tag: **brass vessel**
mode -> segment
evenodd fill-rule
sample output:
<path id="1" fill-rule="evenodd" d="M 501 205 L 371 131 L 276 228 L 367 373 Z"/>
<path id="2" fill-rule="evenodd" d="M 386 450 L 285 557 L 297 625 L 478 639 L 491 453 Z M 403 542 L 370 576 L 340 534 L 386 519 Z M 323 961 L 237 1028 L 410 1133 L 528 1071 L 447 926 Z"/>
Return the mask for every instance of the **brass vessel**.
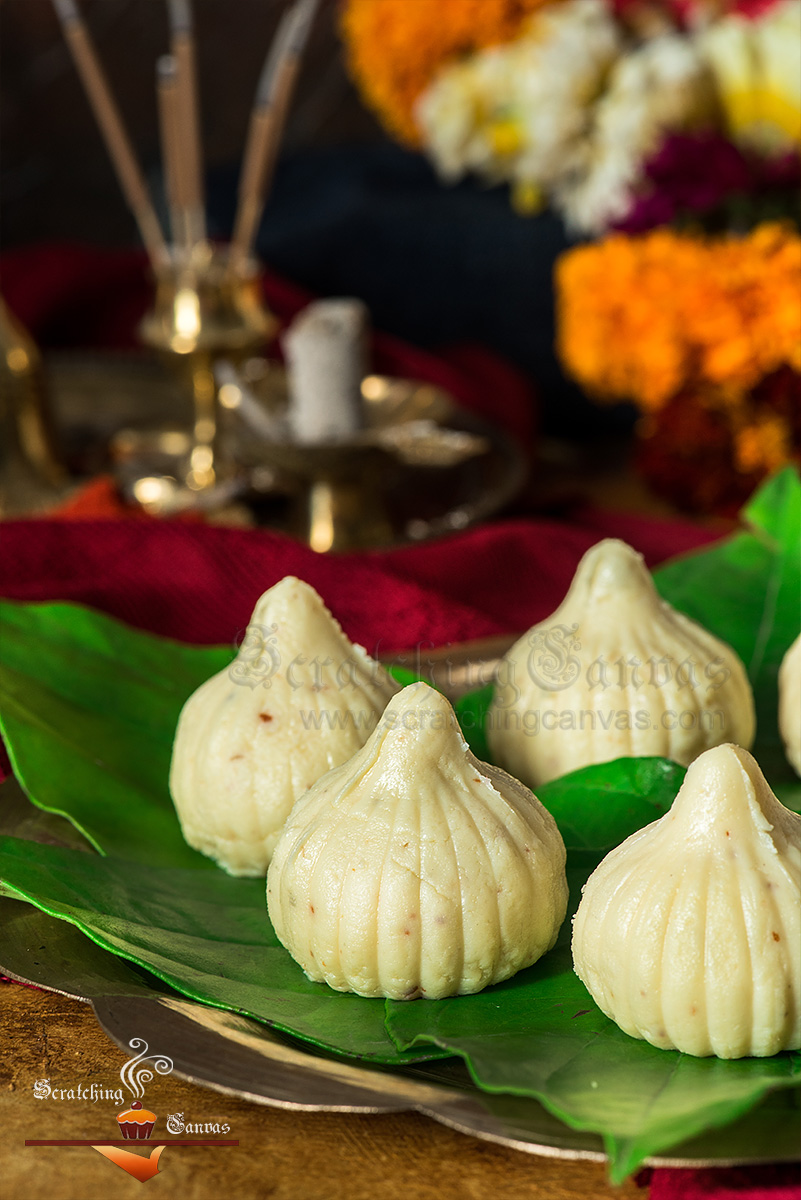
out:
<path id="1" fill-rule="evenodd" d="M 225 249 L 202 245 L 188 261 L 175 262 L 157 274 L 155 303 L 141 323 L 139 333 L 145 344 L 160 351 L 188 387 L 193 401 L 193 443 L 184 486 L 196 492 L 215 487 L 231 473 L 233 465 L 222 456 L 219 435 L 219 397 L 214 375 L 214 362 L 221 357 L 236 363 L 264 346 L 276 334 L 277 320 L 264 306 L 256 267 L 251 262 L 235 273 L 230 270 Z"/>
<path id="2" fill-rule="evenodd" d="M 0 296 L 0 517 L 44 510 L 57 501 L 67 480 L 67 475 L 57 450 L 39 350 L 28 332 L 14 316 Z"/>

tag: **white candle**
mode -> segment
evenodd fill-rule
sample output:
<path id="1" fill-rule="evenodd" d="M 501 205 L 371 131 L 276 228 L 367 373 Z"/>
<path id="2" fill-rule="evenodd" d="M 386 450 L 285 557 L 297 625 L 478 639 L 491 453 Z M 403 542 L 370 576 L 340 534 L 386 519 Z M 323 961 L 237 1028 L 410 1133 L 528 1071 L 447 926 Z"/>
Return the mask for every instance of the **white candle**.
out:
<path id="1" fill-rule="evenodd" d="M 310 304 L 295 320 L 282 339 L 288 367 L 290 398 L 289 419 L 295 441 L 310 444 L 346 438 L 360 430 L 364 424 L 361 384 L 367 372 L 367 346 L 368 310 L 360 300 L 348 298 L 324 300 Z"/>

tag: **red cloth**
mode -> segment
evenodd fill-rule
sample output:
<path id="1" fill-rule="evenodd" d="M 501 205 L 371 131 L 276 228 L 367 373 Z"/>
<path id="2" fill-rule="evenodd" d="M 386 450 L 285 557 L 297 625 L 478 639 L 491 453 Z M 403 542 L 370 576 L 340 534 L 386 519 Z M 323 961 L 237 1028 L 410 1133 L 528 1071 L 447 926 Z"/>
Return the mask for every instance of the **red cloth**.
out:
<path id="1" fill-rule="evenodd" d="M 782 1165 L 768 1165 L 756 1168 L 708 1169 L 699 1170 L 681 1169 L 660 1169 L 653 1172 L 649 1200 L 801 1200 L 801 1177 L 797 1164 Z"/>
<path id="2" fill-rule="evenodd" d="M 368 553 L 321 556 L 298 543 L 273 532 L 150 521 L 19 521 L 0 524 L 0 595 L 21 600 L 70 600 L 91 605 L 139 627 L 195 643 L 229 642 L 244 627 L 259 595 L 286 574 L 297 574 L 316 586 L 350 636 L 378 654 L 520 631 L 552 612 L 563 597 L 580 556 L 603 535 L 622 536 L 644 551 L 649 565 L 709 541 L 713 535 L 687 523 L 652 521 L 632 516 L 587 512 L 571 527 L 552 521 L 511 520 L 488 525 L 429 544 Z"/>

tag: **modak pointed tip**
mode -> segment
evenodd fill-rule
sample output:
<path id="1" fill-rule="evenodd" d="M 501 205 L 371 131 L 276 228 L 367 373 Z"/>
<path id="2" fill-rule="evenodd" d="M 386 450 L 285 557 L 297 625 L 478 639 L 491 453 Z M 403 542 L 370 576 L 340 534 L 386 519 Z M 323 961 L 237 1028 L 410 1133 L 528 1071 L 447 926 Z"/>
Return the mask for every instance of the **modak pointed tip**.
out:
<path id="1" fill-rule="evenodd" d="M 314 587 L 303 579 L 292 575 L 287 575 L 261 594 L 254 607 L 251 621 L 263 621 L 272 615 L 289 611 L 324 613 L 334 620 L 324 602 Z"/>
<path id="2" fill-rule="evenodd" d="M 690 764 L 684 781 L 671 809 L 676 816 L 688 818 L 697 827 L 712 836 L 722 824 L 732 826 L 728 836 L 746 823 L 763 830 L 770 829 L 781 815 L 789 813 L 774 794 L 758 762 L 749 751 L 733 743 L 725 743 L 705 751 Z"/>
<path id="3" fill-rule="evenodd" d="M 641 555 L 619 539 L 605 539 L 583 557 L 561 606 L 521 637 L 502 659 L 487 725 L 487 737 L 497 763 L 534 788 L 578 767 L 625 757 L 659 756 L 687 765 L 701 752 L 725 740 L 751 745 L 755 730 L 754 700 L 746 670 L 734 650 L 660 597 Z"/>
<path id="4" fill-rule="evenodd" d="M 706 789 L 710 784 L 717 785 L 721 779 L 744 781 L 746 777 L 752 782 L 768 787 L 763 773 L 756 759 L 747 749 L 733 742 L 727 742 L 710 748 L 697 756 L 688 766 L 686 777 L 679 795 L 686 791 L 691 792 L 697 789 Z"/>
<path id="5" fill-rule="evenodd" d="M 418 712 L 422 706 L 434 712 L 453 713 L 453 707 L 447 697 L 425 681 L 421 680 L 407 685 L 394 696 L 387 707 L 387 712 L 406 713 Z"/>
<path id="6" fill-rule="evenodd" d="M 418 752 L 411 749 L 413 743 L 423 742 L 427 752 L 435 761 L 448 753 L 469 754 L 469 749 L 453 707 L 447 697 L 424 681 L 418 681 L 404 687 L 389 702 L 372 738 L 379 740 L 383 748 L 379 753 L 390 752 L 402 756 Z"/>
<path id="7" fill-rule="evenodd" d="M 741 746 L 732 742 L 725 742 L 711 748 L 698 755 L 688 766 L 685 784 L 689 781 L 699 781 L 723 769 L 730 769 L 738 764 L 749 776 L 762 776 L 761 769 L 752 754 Z"/>
<path id="8" fill-rule="evenodd" d="M 585 586 L 594 597 L 617 594 L 619 591 L 645 587 L 651 592 L 654 586 L 645 564 L 644 557 L 621 539 L 608 538 L 601 541 L 586 552 L 576 571 L 575 582 Z"/>

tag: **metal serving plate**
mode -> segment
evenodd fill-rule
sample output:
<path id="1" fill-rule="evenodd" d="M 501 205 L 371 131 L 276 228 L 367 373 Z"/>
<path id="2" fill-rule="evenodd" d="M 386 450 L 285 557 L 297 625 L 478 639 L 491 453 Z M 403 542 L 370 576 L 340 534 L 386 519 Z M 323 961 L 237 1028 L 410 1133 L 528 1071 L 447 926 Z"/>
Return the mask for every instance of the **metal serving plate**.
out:
<path id="1" fill-rule="evenodd" d="M 189 1001 L 137 968 L 100 949 L 69 924 L 46 915 L 24 902 L 0 898 L 0 924 L 3 942 L 1 971 L 9 977 L 90 1003 L 100 1026 L 126 1054 L 133 1037 L 143 1037 L 149 1044 L 168 1048 L 176 1075 L 198 1085 L 254 1102 L 287 1109 L 369 1114 L 413 1109 L 461 1132 L 521 1150 L 553 1157 L 602 1161 L 606 1158 L 600 1136 L 567 1128 L 532 1098 L 484 1093 L 473 1085 L 462 1062 L 454 1058 L 402 1068 L 369 1067 L 313 1051 L 253 1020 Z M 675 1148 L 670 1155 L 650 1158 L 649 1165 L 677 1166 L 728 1165 L 795 1160 L 798 1155 L 792 1097 L 779 1092 L 736 1123 L 702 1135 Z"/>
<path id="2" fill-rule="evenodd" d="M 371 374 L 363 383 L 368 429 L 400 434 L 413 423 L 431 423 L 432 436 L 414 438 L 415 455 L 386 459 L 375 498 L 386 509 L 387 527 L 381 544 L 420 541 L 468 527 L 504 507 L 523 486 L 527 470 L 526 455 L 516 441 L 501 428 L 465 410 L 438 387 L 414 381 Z M 182 478 L 188 468 L 192 415 L 189 395 L 160 359 L 147 353 L 72 352 L 49 354 L 46 364 L 57 426 L 68 462 L 82 476 L 111 471 L 125 497 L 135 498 L 137 479 Z M 266 441 L 228 410 L 221 411 L 221 431 L 231 457 L 240 464 L 236 476 L 204 499 L 211 512 L 237 500 L 250 507 L 238 514 L 283 530 L 293 528 L 293 501 L 303 489 L 297 447 Z M 281 365 L 254 358 L 245 364 L 247 383 L 261 403 L 263 421 L 279 418 L 286 408 L 286 376 Z M 447 432 L 458 442 L 459 437 L 483 446 L 481 451 L 441 461 L 437 435 Z M 23 498 L 28 508 L 36 507 L 36 496 Z"/>

